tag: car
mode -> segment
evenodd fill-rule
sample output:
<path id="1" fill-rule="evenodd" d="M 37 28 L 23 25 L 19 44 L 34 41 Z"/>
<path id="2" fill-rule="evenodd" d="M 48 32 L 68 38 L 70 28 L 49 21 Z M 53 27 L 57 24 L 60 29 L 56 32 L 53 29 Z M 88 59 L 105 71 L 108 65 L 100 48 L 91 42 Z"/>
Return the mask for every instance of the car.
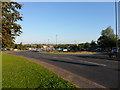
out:
<path id="1" fill-rule="evenodd" d="M 108 55 L 110 58 L 114 56 L 117 57 L 118 56 L 117 52 L 120 51 L 120 50 L 119 46 L 118 49 L 115 47 L 113 47 L 111 51 L 108 52 Z"/>

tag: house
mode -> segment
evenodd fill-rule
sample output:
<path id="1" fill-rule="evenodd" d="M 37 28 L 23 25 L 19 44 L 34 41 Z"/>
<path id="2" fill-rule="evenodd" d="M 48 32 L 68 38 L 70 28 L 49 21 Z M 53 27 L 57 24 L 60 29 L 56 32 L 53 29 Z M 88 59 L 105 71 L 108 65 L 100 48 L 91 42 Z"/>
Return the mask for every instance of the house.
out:
<path id="1" fill-rule="evenodd" d="M 46 51 L 54 51 L 55 49 L 53 45 L 43 45 L 43 50 Z"/>

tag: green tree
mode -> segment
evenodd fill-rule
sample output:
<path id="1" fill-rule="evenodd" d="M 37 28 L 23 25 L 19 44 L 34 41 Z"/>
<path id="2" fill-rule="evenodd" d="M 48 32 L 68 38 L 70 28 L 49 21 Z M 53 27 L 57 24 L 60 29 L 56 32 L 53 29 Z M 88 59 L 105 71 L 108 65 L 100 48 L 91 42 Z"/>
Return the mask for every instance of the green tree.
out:
<path id="1" fill-rule="evenodd" d="M 15 45 L 14 48 L 14 49 L 18 49 L 19 45 L 18 47 L 18 44 L 13 44 Z"/>
<path id="2" fill-rule="evenodd" d="M 120 38 L 118 41 L 118 45 L 120 48 Z"/>
<path id="3" fill-rule="evenodd" d="M 92 40 L 90 44 L 90 46 L 89 50 L 92 51 L 96 51 L 97 46 L 96 42 Z"/>
<path id="4" fill-rule="evenodd" d="M 98 41 L 97 41 L 99 46 L 104 49 L 111 49 L 111 48 L 116 46 L 116 37 L 114 33 L 112 28 L 110 26 L 104 30 L 102 30 L 101 35 L 98 39 Z"/>
<path id="5" fill-rule="evenodd" d="M 84 45 L 84 48 L 89 48 L 90 47 L 90 43 L 86 42 Z"/>
<path id="6" fill-rule="evenodd" d="M 97 44 L 96 45 L 95 41 L 92 40 L 90 44 L 91 47 L 95 47 Z"/>
<path id="7" fill-rule="evenodd" d="M 2 45 L 3 49 L 5 47 L 10 47 L 14 44 L 15 38 L 15 37 L 20 35 L 22 33 L 21 28 L 22 30 L 21 26 L 16 22 L 18 21 L 22 21 L 22 18 L 20 12 L 17 10 L 21 9 L 22 5 L 16 2 L 2 2 Z"/>
<path id="8" fill-rule="evenodd" d="M 57 48 L 66 48 L 70 45 L 64 44 L 55 46 L 53 47 Z"/>
<path id="9" fill-rule="evenodd" d="M 39 44 L 38 43 L 37 48 L 42 48 L 42 46 L 43 45 Z"/>
<path id="10" fill-rule="evenodd" d="M 23 48 L 22 41 L 19 45 L 19 49 L 22 50 Z"/>

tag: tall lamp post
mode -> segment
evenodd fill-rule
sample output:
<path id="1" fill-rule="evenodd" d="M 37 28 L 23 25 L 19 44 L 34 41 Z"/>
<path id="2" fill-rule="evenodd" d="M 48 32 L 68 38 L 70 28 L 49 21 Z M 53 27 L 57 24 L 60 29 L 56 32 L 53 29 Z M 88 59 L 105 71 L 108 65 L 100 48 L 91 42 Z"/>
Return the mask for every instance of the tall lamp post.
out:
<path id="1" fill-rule="evenodd" d="M 57 45 L 57 37 L 58 37 L 56 33 L 56 47 Z"/>
<path id="2" fill-rule="evenodd" d="M 117 55 L 118 57 L 118 12 L 117 5 L 117 1 L 115 0 L 115 17 L 116 29 L 116 45 Z"/>

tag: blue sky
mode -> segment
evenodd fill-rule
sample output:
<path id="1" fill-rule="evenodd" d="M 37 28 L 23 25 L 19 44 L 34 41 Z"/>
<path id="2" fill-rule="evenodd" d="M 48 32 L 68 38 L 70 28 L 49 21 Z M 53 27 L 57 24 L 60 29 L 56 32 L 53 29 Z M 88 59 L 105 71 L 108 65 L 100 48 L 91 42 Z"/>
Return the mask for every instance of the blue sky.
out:
<path id="1" fill-rule="evenodd" d="M 115 28 L 114 7 L 114 3 L 110 2 L 86 2 L 44 2 L 21 2 L 22 5 L 23 3 L 23 7 L 20 11 L 23 15 L 23 21 L 18 23 L 22 24 L 21 25 L 23 29 L 22 30 L 23 32 L 20 37 L 17 37 L 16 42 L 17 43 L 23 42 L 24 43 L 48 43 L 48 39 L 49 39 L 49 43 L 54 44 L 55 44 L 56 38 L 56 33 L 58 37 L 58 43 L 77 43 L 90 42 L 93 40 L 95 40 L 96 41 L 100 35 L 102 30 L 107 28 L 108 26 L 112 26 L 113 30 Z"/>

